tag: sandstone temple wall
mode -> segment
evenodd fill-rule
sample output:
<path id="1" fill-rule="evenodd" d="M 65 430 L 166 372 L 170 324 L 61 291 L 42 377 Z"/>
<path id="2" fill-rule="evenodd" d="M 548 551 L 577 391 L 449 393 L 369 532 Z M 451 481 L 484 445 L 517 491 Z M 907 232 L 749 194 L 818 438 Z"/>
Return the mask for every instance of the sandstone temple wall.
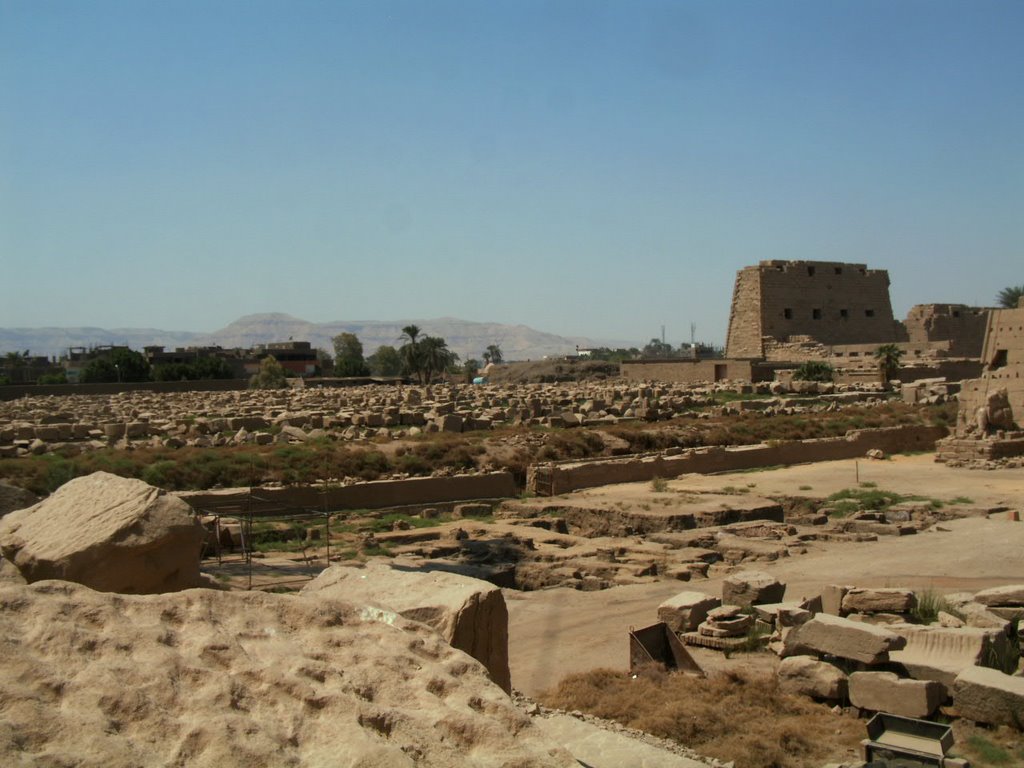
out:
<path id="1" fill-rule="evenodd" d="M 513 475 L 507 472 L 495 472 L 486 474 L 443 477 L 429 477 L 374 481 L 324 489 L 310 486 L 294 486 L 278 488 L 259 488 L 258 496 L 284 506 L 317 510 L 374 509 L 479 499 L 506 498 L 517 495 L 518 491 Z M 194 508 L 201 509 L 206 505 L 214 505 L 225 496 L 225 492 L 209 491 L 197 491 L 178 494 Z M 241 496 L 249 494 L 247 490 L 234 492 Z"/>
<path id="2" fill-rule="evenodd" d="M 939 342 L 949 342 L 947 355 L 954 357 L 980 357 L 991 310 L 987 308 L 972 307 L 961 304 L 923 304 L 912 307 L 904 323 L 910 343 L 925 344 Z"/>
<path id="3" fill-rule="evenodd" d="M 960 409 L 962 414 L 973 414 L 977 408 L 985 404 L 990 392 L 1001 389 L 1006 389 L 1014 418 L 1018 425 L 1024 426 L 1024 307 L 1015 309 L 994 310 L 990 312 L 982 355 L 984 370 L 981 379 L 964 382 L 960 397 Z"/>

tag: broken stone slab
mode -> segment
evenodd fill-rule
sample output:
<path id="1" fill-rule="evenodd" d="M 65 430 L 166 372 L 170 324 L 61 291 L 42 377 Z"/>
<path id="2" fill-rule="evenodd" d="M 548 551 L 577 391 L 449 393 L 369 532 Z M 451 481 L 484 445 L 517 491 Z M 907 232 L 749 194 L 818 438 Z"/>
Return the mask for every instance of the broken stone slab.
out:
<path id="1" fill-rule="evenodd" d="M 750 607 L 756 604 L 773 603 L 782 602 L 785 593 L 786 585 L 780 582 L 772 576 L 766 573 L 757 571 L 742 571 L 729 576 L 723 581 L 722 592 L 722 601 L 726 604 L 734 604 L 743 607 Z"/>
<path id="2" fill-rule="evenodd" d="M 944 596 L 945 601 L 957 610 L 963 616 L 967 626 L 988 629 L 998 629 L 1008 634 L 1010 630 L 1010 621 L 996 614 L 987 606 L 974 600 L 973 596 L 969 593 L 954 593 Z"/>
<path id="3" fill-rule="evenodd" d="M 697 591 L 684 591 L 663 602 L 658 608 L 657 614 L 658 620 L 665 623 L 675 633 L 694 631 L 707 617 L 708 611 L 719 606 L 721 602 L 719 598 Z"/>
<path id="4" fill-rule="evenodd" d="M 167 592 L 207 585 L 199 570 L 199 554 L 207 534 L 187 503 L 139 480 L 99 472 L 69 481 L 48 498 L 31 507 L 7 515 L 0 522 L 0 553 L 14 564 L 29 583 L 53 578 L 77 582 L 99 591 L 138 594 Z"/>
<path id="5" fill-rule="evenodd" d="M 1024 731 L 1024 678 L 1008 675 L 996 670 L 985 667 L 969 667 L 961 672 L 955 679 L 952 693 L 954 706 L 960 716 L 973 721 L 995 725 L 1005 725 Z"/>
<path id="6" fill-rule="evenodd" d="M 891 630 L 907 639 L 904 648 L 890 653 L 890 661 L 901 665 L 912 678 L 938 681 L 951 688 L 956 677 L 962 670 L 970 666 L 990 666 L 1010 657 L 1016 657 L 1016 649 L 1009 637 L 999 629 L 961 628 L 949 628 L 938 626 L 925 626 L 903 623 L 889 626 Z"/>
<path id="7" fill-rule="evenodd" d="M 780 687 L 787 692 L 828 701 L 839 701 L 845 699 L 847 694 L 847 675 L 833 665 L 810 656 L 800 655 L 786 658 L 780 662 L 777 673 L 779 678 Z"/>
<path id="8" fill-rule="evenodd" d="M 804 623 L 812 618 L 812 612 L 803 608 L 798 602 L 779 603 L 765 604 L 754 606 L 754 612 L 757 617 L 764 622 L 778 626 L 786 626 L 790 627 Z"/>
<path id="9" fill-rule="evenodd" d="M 700 624 L 698 628 L 698 633 L 705 636 L 720 638 L 742 637 L 750 630 L 754 623 L 754 617 L 747 615 L 739 615 L 734 618 L 715 620 L 710 619 Z"/>
<path id="10" fill-rule="evenodd" d="M 974 601 L 988 607 L 1024 607 L 1024 584 L 1014 584 L 987 589 L 974 594 Z"/>
<path id="11" fill-rule="evenodd" d="M 742 614 L 742 607 L 735 605 L 721 605 L 708 610 L 708 617 L 713 621 L 722 621 L 735 618 Z"/>
<path id="12" fill-rule="evenodd" d="M 372 561 L 363 568 L 332 566 L 303 588 L 303 594 L 319 593 L 326 597 L 386 609 L 433 627 L 454 647 L 465 652 L 482 663 L 493 681 L 507 692 L 511 690 L 508 656 L 508 612 L 500 588 L 481 580 L 453 573 L 425 570 L 398 562 L 386 563 Z"/>
<path id="13" fill-rule="evenodd" d="M 842 610 L 845 614 L 852 613 L 910 613 L 917 606 L 917 600 L 913 591 L 907 589 L 891 588 L 853 588 L 847 592 L 842 601 Z"/>
<path id="14" fill-rule="evenodd" d="M 911 718 L 924 718 L 932 714 L 948 696 L 945 685 L 934 681 L 903 679 L 891 672 L 864 671 L 851 674 L 849 678 L 849 696 L 852 705 L 862 709 L 885 712 Z"/>
<path id="15" fill-rule="evenodd" d="M 841 585 L 829 585 L 824 588 L 821 597 L 821 608 L 822 612 L 832 615 L 839 616 L 843 616 L 842 603 L 847 593 L 855 587 L 850 586 Z"/>
<path id="16" fill-rule="evenodd" d="M 825 614 L 819 614 L 809 621 L 792 629 L 785 638 L 784 656 L 799 655 L 807 652 L 825 654 L 870 664 L 886 663 L 889 652 L 905 647 L 906 639 L 884 628 Z"/>

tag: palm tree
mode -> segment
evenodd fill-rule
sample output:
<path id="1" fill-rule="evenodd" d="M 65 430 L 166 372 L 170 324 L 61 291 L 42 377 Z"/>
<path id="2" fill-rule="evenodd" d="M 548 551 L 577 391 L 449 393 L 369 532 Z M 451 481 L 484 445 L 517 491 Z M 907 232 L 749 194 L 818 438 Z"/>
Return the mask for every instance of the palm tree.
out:
<path id="1" fill-rule="evenodd" d="M 898 373 L 900 365 L 900 360 L 905 352 L 895 344 L 889 344 L 881 345 L 874 353 L 875 358 L 878 362 L 879 367 L 882 377 L 884 383 L 888 383 Z"/>
<path id="2" fill-rule="evenodd" d="M 407 340 L 399 349 L 399 354 L 406 372 L 410 375 L 416 375 L 422 384 L 424 379 L 421 374 L 421 356 L 418 338 L 422 330 L 414 324 L 404 326 L 399 340 Z"/>
<path id="3" fill-rule="evenodd" d="M 419 350 L 421 369 L 425 382 L 429 382 L 433 377 L 435 373 L 443 372 L 458 360 L 458 355 L 448 349 L 446 341 L 442 338 L 429 336 L 424 336 L 419 343 Z"/>
<path id="4" fill-rule="evenodd" d="M 1024 285 L 1010 286 L 1001 290 L 997 296 L 998 307 L 1011 309 L 1019 307 L 1020 298 L 1024 297 Z"/>
<path id="5" fill-rule="evenodd" d="M 500 365 L 503 361 L 503 355 L 500 347 L 496 344 L 488 345 L 487 350 L 484 354 L 485 358 L 496 365 Z"/>

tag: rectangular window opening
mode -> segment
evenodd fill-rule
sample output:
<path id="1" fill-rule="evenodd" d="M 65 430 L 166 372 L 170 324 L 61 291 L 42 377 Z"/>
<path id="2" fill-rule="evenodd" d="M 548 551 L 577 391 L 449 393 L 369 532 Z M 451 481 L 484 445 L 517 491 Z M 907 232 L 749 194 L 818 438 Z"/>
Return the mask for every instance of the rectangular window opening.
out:
<path id="1" fill-rule="evenodd" d="M 788 320 L 788 319 L 792 319 L 793 314 L 791 308 L 785 308 L 783 311 L 784 318 Z"/>
<path id="2" fill-rule="evenodd" d="M 875 311 L 872 309 L 866 309 L 865 312 L 865 317 L 871 318 L 875 316 Z"/>
<path id="3" fill-rule="evenodd" d="M 815 267 L 813 266 L 808 266 L 807 268 L 807 272 L 808 276 L 814 276 L 815 274 Z"/>
<path id="4" fill-rule="evenodd" d="M 821 309 L 816 308 L 812 310 L 812 318 L 816 320 L 820 320 L 822 316 L 822 312 Z"/>
<path id="5" fill-rule="evenodd" d="M 840 308 L 839 313 L 840 318 L 845 319 L 849 318 L 848 317 L 848 310 L 846 309 L 841 309 Z"/>

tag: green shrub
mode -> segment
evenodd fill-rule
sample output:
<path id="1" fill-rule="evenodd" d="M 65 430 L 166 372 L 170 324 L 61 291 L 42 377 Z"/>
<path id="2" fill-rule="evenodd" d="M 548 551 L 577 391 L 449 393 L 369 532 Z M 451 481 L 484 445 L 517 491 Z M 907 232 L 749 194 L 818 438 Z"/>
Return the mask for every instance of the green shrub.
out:
<path id="1" fill-rule="evenodd" d="M 911 613 L 916 622 L 923 624 L 929 624 L 937 620 L 940 611 L 954 616 L 962 620 L 966 618 L 963 614 L 947 602 L 944 597 L 932 590 L 928 589 L 917 594 L 917 605 Z"/>
<path id="2" fill-rule="evenodd" d="M 796 370 L 793 375 L 794 380 L 825 382 L 832 382 L 834 379 L 834 369 L 830 364 L 824 361 L 816 360 L 810 360 L 801 364 Z"/>

